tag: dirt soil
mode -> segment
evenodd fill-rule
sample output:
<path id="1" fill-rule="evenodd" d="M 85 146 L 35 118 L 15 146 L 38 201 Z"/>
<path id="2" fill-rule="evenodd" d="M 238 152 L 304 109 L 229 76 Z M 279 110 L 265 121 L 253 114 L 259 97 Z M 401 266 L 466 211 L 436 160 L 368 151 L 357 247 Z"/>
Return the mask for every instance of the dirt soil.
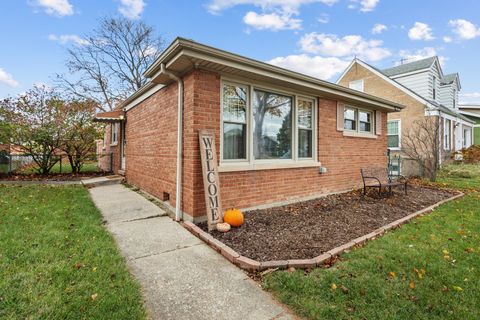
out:
<path id="1" fill-rule="evenodd" d="M 389 197 L 380 197 L 372 190 L 368 196 L 363 196 L 359 190 L 341 194 L 332 195 L 317 199 L 279 207 L 245 212 L 245 223 L 239 228 L 233 228 L 229 233 L 211 232 L 213 236 L 244 256 L 260 261 L 298 259 L 309 259 L 366 234 L 380 227 L 452 196 L 455 192 L 415 185 L 410 187 L 407 196 L 400 189 Z M 198 225 L 206 231 L 207 227 L 206 222 Z"/>

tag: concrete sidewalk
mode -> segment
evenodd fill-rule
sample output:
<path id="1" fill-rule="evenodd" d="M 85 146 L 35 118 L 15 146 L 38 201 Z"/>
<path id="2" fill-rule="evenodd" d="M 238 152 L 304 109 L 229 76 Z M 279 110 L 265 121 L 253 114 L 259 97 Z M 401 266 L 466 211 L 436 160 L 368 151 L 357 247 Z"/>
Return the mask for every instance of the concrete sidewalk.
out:
<path id="1" fill-rule="evenodd" d="M 90 189 L 91 196 L 107 222 L 106 226 L 113 235 L 132 272 L 142 286 L 148 312 L 152 319 L 193 319 L 197 320 L 208 319 L 295 319 L 243 272 L 167 216 L 164 211 L 137 193 L 128 189 L 121 185 L 108 185 Z"/>

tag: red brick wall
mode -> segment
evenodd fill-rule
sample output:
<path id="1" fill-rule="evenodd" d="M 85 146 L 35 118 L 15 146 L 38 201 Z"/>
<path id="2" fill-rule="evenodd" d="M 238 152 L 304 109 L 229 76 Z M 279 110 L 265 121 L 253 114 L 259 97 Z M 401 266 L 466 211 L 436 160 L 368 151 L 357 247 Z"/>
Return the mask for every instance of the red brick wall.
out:
<path id="1" fill-rule="evenodd" d="M 177 126 L 177 84 L 173 84 L 160 90 L 137 106 L 126 113 L 126 162 L 125 175 L 128 182 L 162 199 L 163 192 L 169 193 L 172 205 L 175 205 L 176 146 Z"/>
<path id="2" fill-rule="evenodd" d="M 342 132 L 336 131 L 336 101 L 321 99 L 319 103 L 319 111 L 318 154 L 319 160 L 329 171 L 325 174 L 319 174 L 319 167 L 305 168 L 229 172 L 219 173 L 223 208 L 234 207 L 242 208 L 319 194 L 345 190 L 357 187 L 361 183 L 360 168 L 375 165 L 386 166 L 386 115 L 382 115 L 383 123 L 382 134 L 376 139 L 352 137 L 344 137 Z M 175 83 L 158 92 L 153 96 L 127 113 L 127 158 L 126 177 L 129 182 L 159 197 L 165 191 L 170 193 L 171 205 L 175 204 L 176 119 L 177 87 Z M 201 167 L 199 154 L 198 131 L 204 128 L 215 131 L 217 154 L 220 149 L 220 75 L 197 70 L 184 77 L 185 92 L 184 109 L 184 131 L 183 198 L 182 205 L 183 211 L 194 217 L 205 215 L 205 208 Z"/>

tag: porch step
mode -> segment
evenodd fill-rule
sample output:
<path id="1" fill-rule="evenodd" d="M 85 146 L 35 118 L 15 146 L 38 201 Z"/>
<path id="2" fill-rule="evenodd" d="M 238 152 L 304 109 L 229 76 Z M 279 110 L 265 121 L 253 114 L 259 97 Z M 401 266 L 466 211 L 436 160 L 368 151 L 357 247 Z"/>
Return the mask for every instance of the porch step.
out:
<path id="1" fill-rule="evenodd" d="M 119 184 L 123 182 L 124 178 L 124 177 L 117 175 L 109 175 L 111 176 L 106 176 L 87 179 L 80 180 L 85 187 L 90 188 L 102 186 L 109 185 Z"/>

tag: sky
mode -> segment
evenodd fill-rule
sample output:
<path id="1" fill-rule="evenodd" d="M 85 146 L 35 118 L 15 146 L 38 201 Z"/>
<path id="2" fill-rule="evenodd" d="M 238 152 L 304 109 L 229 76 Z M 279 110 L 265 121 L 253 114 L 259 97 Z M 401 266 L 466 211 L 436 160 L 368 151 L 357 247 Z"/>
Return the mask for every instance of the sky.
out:
<path id="1" fill-rule="evenodd" d="M 480 0 L 402 0 L 160 0 L 1 0 L 0 6 L 0 99 L 23 92 L 37 84 L 51 85 L 56 75 L 66 72 L 67 47 L 82 45 L 82 38 L 98 25 L 99 19 L 106 16 L 122 15 L 129 19 L 141 20 L 154 27 L 167 43 L 180 36 L 255 59 L 267 62 L 334 82 L 355 56 L 379 68 L 385 68 L 433 55 L 439 55 L 444 74 L 459 72 L 462 87 L 460 98 L 463 103 L 480 103 L 480 65 L 478 59 L 480 51 Z"/>

